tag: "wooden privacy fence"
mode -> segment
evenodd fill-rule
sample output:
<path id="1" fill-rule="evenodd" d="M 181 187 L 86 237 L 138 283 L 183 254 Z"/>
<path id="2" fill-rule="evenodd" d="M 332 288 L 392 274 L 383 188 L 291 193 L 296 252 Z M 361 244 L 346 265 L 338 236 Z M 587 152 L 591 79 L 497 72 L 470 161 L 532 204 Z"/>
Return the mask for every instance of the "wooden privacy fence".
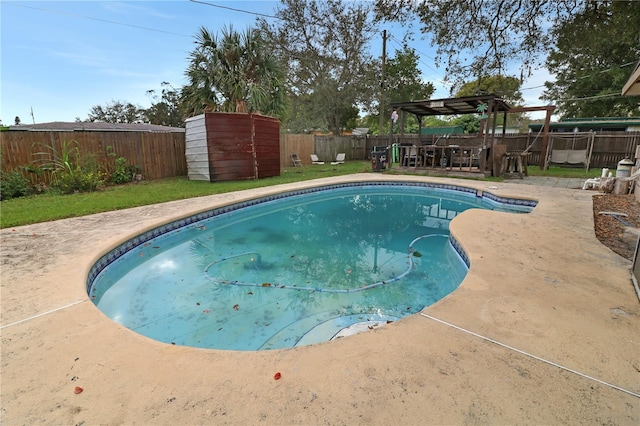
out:
<path id="1" fill-rule="evenodd" d="M 311 164 L 310 154 L 316 154 L 319 159 L 327 164 L 336 160 L 337 153 L 344 153 L 346 161 L 355 160 L 363 160 L 368 158 L 370 149 L 367 152 L 367 138 L 364 136 L 328 136 L 304 135 L 282 134 L 280 138 L 281 162 L 281 167 L 287 167 L 292 166 L 291 154 L 296 154 L 302 161 L 303 165 Z"/>
<path id="2" fill-rule="evenodd" d="M 77 141 L 81 154 L 91 154 L 112 169 L 115 158 L 124 157 L 128 164 L 138 167 L 145 180 L 188 175 L 185 154 L 185 133 L 126 132 L 118 131 L 87 131 L 61 132 L 5 131 L 0 133 L 1 170 L 8 171 L 31 164 L 35 159 L 33 154 L 49 150 L 52 145 L 59 153 L 65 141 Z M 291 167 L 291 153 L 297 154 L 304 164 L 311 164 L 310 154 L 314 154 L 327 163 L 334 160 L 337 154 L 342 152 L 346 154 L 346 160 L 368 160 L 373 149 L 378 146 L 388 146 L 393 143 L 422 144 L 432 144 L 437 140 L 439 144 L 457 144 L 463 146 L 482 146 L 483 138 L 476 134 L 452 135 L 447 139 L 438 139 L 443 135 L 415 135 L 373 136 L 327 136 L 280 134 L 280 167 Z M 618 162 L 626 157 L 634 159 L 636 146 L 640 145 L 640 132 L 594 132 L 592 136 L 591 168 L 615 168 Z M 540 165 L 541 135 L 531 133 L 506 135 L 504 141 L 508 152 L 522 152 L 529 146 L 529 165 Z M 552 149 L 578 150 L 586 148 L 589 133 L 550 133 L 548 144 Z"/>
<path id="3" fill-rule="evenodd" d="M 151 132 L 111 131 L 107 132 L 91 131 L 71 131 L 65 132 L 55 131 L 0 131 L 1 165 L 3 171 L 10 171 L 33 163 L 38 152 L 54 152 L 61 153 L 65 142 L 76 140 L 80 155 L 95 156 L 103 168 L 113 169 L 115 158 L 124 157 L 129 165 L 135 166 L 146 180 L 186 175 L 187 171 L 185 156 L 185 134 L 180 132 L 171 132 L 161 133 Z"/>
<path id="4" fill-rule="evenodd" d="M 616 168 L 619 161 L 625 158 L 635 160 L 636 147 L 640 144 L 640 132 L 619 132 L 610 134 L 594 133 L 593 150 L 591 160 L 592 167 L 605 168 Z"/>
<path id="5" fill-rule="evenodd" d="M 280 134 L 280 167 L 288 167 L 292 166 L 291 154 L 296 154 L 302 161 L 304 165 L 311 164 L 310 154 L 314 154 L 314 135 L 300 134 Z"/>
<path id="6" fill-rule="evenodd" d="M 344 153 L 346 161 L 355 160 L 362 160 L 368 158 L 370 152 L 366 150 L 367 142 L 365 136 L 315 136 L 315 147 L 316 153 L 321 161 L 330 162 L 335 161 L 338 153 Z"/>

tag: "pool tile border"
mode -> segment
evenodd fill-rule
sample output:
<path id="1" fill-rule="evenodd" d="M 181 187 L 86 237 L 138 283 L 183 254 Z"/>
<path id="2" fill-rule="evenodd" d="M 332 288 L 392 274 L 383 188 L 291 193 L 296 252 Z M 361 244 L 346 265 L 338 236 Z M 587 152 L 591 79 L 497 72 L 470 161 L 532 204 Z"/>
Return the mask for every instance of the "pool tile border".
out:
<path id="1" fill-rule="evenodd" d="M 492 193 L 458 185 L 429 182 L 397 181 L 365 181 L 363 182 L 348 182 L 308 188 L 284 192 L 256 198 L 216 208 L 167 223 L 138 235 L 121 244 L 101 257 L 91 266 L 86 283 L 86 292 L 90 295 L 93 282 L 102 271 L 112 263 L 128 252 L 153 239 L 170 232 L 216 216 L 259 204 L 289 197 L 314 193 L 329 190 L 345 188 L 375 186 L 390 186 L 419 187 L 431 189 L 439 189 L 466 193 L 480 197 L 502 204 L 534 208 L 538 201 L 498 196 Z M 450 234 L 450 241 L 453 247 L 468 267 L 470 266 L 470 259 L 459 242 Z"/>

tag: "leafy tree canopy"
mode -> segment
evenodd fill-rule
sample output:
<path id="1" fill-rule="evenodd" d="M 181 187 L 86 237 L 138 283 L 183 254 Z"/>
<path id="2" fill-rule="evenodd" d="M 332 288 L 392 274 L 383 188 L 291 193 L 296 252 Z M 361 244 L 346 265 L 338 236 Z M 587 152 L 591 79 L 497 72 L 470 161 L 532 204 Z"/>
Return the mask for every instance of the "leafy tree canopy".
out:
<path id="1" fill-rule="evenodd" d="M 638 0 L 599 0 L 595 1 L 555 0 L 524 1 L 520 0 L 426 0 L 418 2 L 411 0 L 376 0 L 376 12 L 380 18 L 392 21 L 409 22 L 417 17 L 422 24 L 422 31 L 437 48 L 437 59 L 445 62 L 447 73 L 455 83 L 452 93 L 466 81 L 487 75 L 503 75 L 508 70 L 519 69 L 521 81 L 544 64 L 555 76 L 557 81 L 545 83 L 547 88 L 542 98 L 556 103 L 562 116 L 569 117 L 636 115 L 638 111 L 638 97 L 622 97 L 619 93 L 630 73 L 631 67 L 640 57 L 640 8 Z"/>
<path id="2" fill-rule="evenodd" d="M 113 100 L 104 106 L 98 105 L 93 106 L 86 121 L 91 122 L 125 123 L 144 123 L 145 121 L 144 109 L 139 106 L 134 105 L 130 103 L 126 103 L 122 101 L 113 101 Z"/>
<path id="3" fill-rule="evenodd" d="M 152 124 L 162 125 L 176 127 L 186 127 L 180 109 L 180 93 L 169 82 L 161 82 L 162 88 L 160 97 L 154 90 L 148 90 L 147 93 L 152 99 L 151 107 L 145 110 L 145 115 L 148 121 Z"/>
<path id="4" fill-rule="evenodd" d="M 169 82 L 161 82 L 162 88 L 161 96 L 158 96 L 154 90 L 148 90 L 147 93 L 152 99 L 151 106 L 147 109 L 129 102 L 119 101 L 112 101 L 104 105 L 97 105 L 93 106 L 85 121 L 92 122 L 125 123 L 147 123 L 175 127 L 184 127 L 185 123 L 180 112 L 179 103 L 179 93 Z M 77 116 L 75 121 L 79 122 L 83 121 Z"/>
<path id="5" fill-rule="evenodd" d="M 190 54 L 190 61 L 186 74 L 189 83 L 182 89 L 182 102 L 187 115 L 196 115 L 206 111 L 241 112 L 255 112 L 280 117 L 285 113 L 286 97 L 283 85 L 284 76 L 279 63 L 265 44 L 263 39 L 255 29 L 248 29 L 241 34 L 230 26 L 223 28 L 219 37 L 202 26 L 196 36 L 196 47 Z"/>
<path id="6" fill-rule="evenodd" d="M 435 90 L 434 85 L 430 82 L 425 82 L 422 78 L 422 73 L 418 66 L 419 57 L 414 49 L 411 48 L 404 44 L 402 50 L 396 50 L 395 56 L 387 61 L 386 67 L 385 90 L 386 98 L 391 102 L 397 102 L 427 99 L 431 97 Z M 417 121 L 412 115 L 408 115 L 405 119 L 405 131 L 418 126 Z M 388 117 L 390 113 L 389 108 L 384 108 L 383 116 Z M 389 120 L 384 120 L 385 128 L 382 133 L 389 131 L 385 127 L 389 125 Z"/>
<path id="7" fill-rule="evenodd" d="M 525 104 L 520 90 L 521 86 L 521 82 L 518 78 L 510 76 L 495 75 L 493 76 L 488 76 L 462 84 L 460 88 L 455 95 L 457 97 L 472 96 L 490 94 L 494 94 L 505 100 L 509 104 L 513 106 L 519 106 Z M 479 131 L 479 118 L 473 115 L 468 114 L 458 118 L 457 124 L 461 124 L 465 129 L 465 133 L 475 133 Z M 526 115 L 522 113 L 507 115 L 507 125 L 520 127 L 523 120 L 527 119 Z M 497 124 L 503 125 L 504 117 L 500 114 L 497 118 Z"/>
<path id="8" fill-rule="evenodd" d="M 563 25 L 553 29 L 556 43 L 547 60 L 547 67 L 556 77 L 555 82 L 547 82 L 543 98 L 557 104 L 561 117 L 606 117 L 636 115 L 640 112 L 638 105 L 640 101 L 640 96 L 626 97 L 621 96 L 621 91 L 640 55 L 640 3 L 636 1 L 603 1 L 590 2 L 583 12 L 574 16 Z"/>
<path id="9" fill-rule="evenodd" d="M 270 22 L 259 20 L 259 27 L 286 68 L 287 85 L 291 105 L 295 105 L 296 110 L 290 110 L 285 123 L 285 128 L 307 127 L 309 123 L 298 122 L 312 117 L 313 126 L 318 125 L 338 135 L 353 119 L 358 106 L 370 107 L 379 90 L 379 62 L 373 59 L 369 53 L 369 43 L 377 33 L 371 12 L 371 4 L 366 2 L 345 2 L 337 0 L 318 1 L 314 0 L 282 0 L 275 14 L 280 19 Z"/>
<path id="10" fill-rule="evenodd" d="M 452 125 L 458 125 L 464 128 L 464 133 L 478 133 L 480 130 L 480 119 L 477 115 L 471 114 L 467 114 L 456 117 L 449 123 Z"/>
<path id="11" fill-rule="evenodd" d="M 404 45 L 402 50 L 397 50 L 394 57 L 388 60 L 386 66 L 385 90 L 391 102 L 397 102 L 426 99 L 430 98 L 435 90 L 434 85 L 430 82 L 425 82 L 422 78 L 422 74 L 418 65 L 419 57 L 414 49 Z"/>
<path id="12" fill-rule="evenodd" d="M 497 75 L 483 77 L 474 81 L 463 83 L 456 93 L 455 97 L 474 96 L 479 95 L 494 94 L 503 99 L 508 103 L 514 106 L 523 104 L 524 102 L 520 89 L 521 83 L 519 79 L 515 77 Z"/>
<path id="13" fill-rule="evenodd" d="M 544 53 L 552 42 L 549 22 L 561 23 L 574 14 L 584 9 L 589 2 L 582 2 L 574 0 L 539 0 L 533 1 L 511 0 L 425 0 L 417 2 L 413 0 L 376 0 L 376 11 L 381 18 L 396 21 L 408 21 L 417 16 L 422 24 L 422 33 L 430 35 L 432 44 L 437 46 L 437 61 L 445 61 L 447 74 L 459 85 L 462 81 L 486 75 L 503 74 L 513 65 L 518 66 L 523 77 L 528 75 L 544 61 Z"/>

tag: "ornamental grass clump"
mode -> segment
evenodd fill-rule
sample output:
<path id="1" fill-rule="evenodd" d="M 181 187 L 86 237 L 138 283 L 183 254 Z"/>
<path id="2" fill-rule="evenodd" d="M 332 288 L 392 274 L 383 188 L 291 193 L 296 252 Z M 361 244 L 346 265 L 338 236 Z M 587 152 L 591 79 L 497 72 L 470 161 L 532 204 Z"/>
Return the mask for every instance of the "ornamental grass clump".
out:
<path id="1" fill-rule="evenodd" d="M 42 171 L 49 174 L 51 178 L 51 187 L 63 193 L 88 192 L 94 191 L 100 186 L 104 184 L 104 177 L 100 167 L 100 163 L 94 154 L 81 154 L 77 141 L 64 141 L 59 151 L 54 145 L 42 145 L 46 150 L 35 153 L 36 160 L 34 162 L 36 167 Z"/>

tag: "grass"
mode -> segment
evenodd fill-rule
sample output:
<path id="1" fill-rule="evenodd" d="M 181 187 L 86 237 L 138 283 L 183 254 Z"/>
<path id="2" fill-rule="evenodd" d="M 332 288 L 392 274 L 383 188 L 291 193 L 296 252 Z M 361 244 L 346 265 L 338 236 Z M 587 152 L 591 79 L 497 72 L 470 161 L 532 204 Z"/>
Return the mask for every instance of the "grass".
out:
<path id="1" fill-rule="evenodd" d="M 312 165 L 299 168 L 285 167 L 280 176 L 262 179 L 212 183 L 203 181 L 189 181 L 186 176 L 114 186 L 110 186 L 96 192 L 65 195 L 47 193 L 2 201 L 0 205 L 0 228 L 6 228 L 129 208 L 183 199 L 302 181 L 325 177 L 371 172 L 371 163 L 366 161 L 350 161 L 340 165 Z M 586 173 L 584 169 L 553 167 L 543 173 L 538 166 L 529 166 L 530 176 L 550 176 L 583 178 L 594 177 L 595 170 Z M 500 181 L 502 178 L 487 178 L 487 180 Z M 397 168 L 393 173 L 400 174 Z"/>
<path id="2" fill-rule="evenodd" d="M 204 181 L 189 181 L 186 176 L 107 187 L 97 192 L 64 195 L 47 193 L 2 201 L 0 205 L 0 228 L 5 228 L 123 209 L 170 201 L 256 188 L 333 176 L 344 175 L 363 172 L 371 172 L 371 166 L 369 162 L 350 161 L 340 165 L 305 166 L 300 168 L 285 168 L 280 176 L 261 179 L 211 183 Z"/>
<path id="3" fill-rule="evenodd" d="M 600 176 L 601 170 L 599 169 L 592 169 L 588 171 L 583 167 L 569 167 L 551 166 L 545 172 L 537 165 L 529 165 L 528 168 L 529 176 L 540 176 L 568 178 L 582 178 L 586 179 Z"/>

